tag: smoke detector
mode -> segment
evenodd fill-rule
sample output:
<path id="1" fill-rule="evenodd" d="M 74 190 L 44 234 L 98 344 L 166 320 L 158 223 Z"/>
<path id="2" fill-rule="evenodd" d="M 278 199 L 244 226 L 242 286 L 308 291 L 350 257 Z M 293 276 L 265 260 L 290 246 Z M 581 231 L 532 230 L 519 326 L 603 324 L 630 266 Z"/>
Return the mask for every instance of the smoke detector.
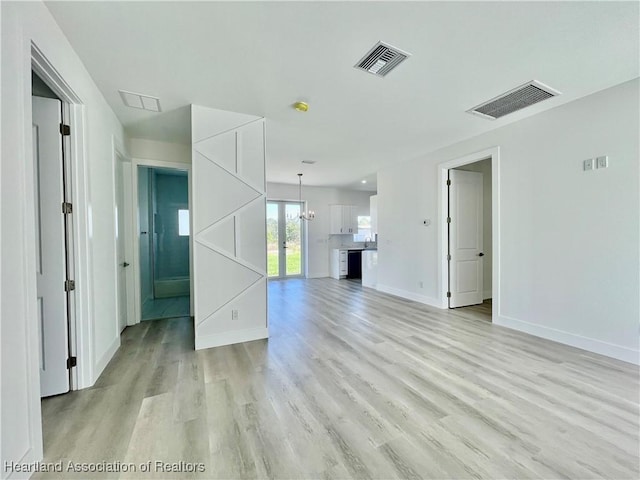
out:
<path id="1" fill-rule="evenodd" d="M 410 54 L 388 44 L 380 41 L 375 45 L 371 49 L 354 67 L 355 68 L 380 77 L 384 77 L 402 62 L 410 56 Z"/>
<path id="2" fill-rule="evenodd" d="M 160 103 L 157 97 L 121 90 L 118 91 L 124 104 L 129 107 L 139 109 L 155 112 L 161 112 Z"/>
<path id="3" fill-rule="evenodd" d="M 467 111 L 469 113 L 480 116 L 487 119 L 494 120 L 515 112 L 550 98 L 560 95 L 560 92 L 536 80 L 532 80 L 479 105 Z"/>

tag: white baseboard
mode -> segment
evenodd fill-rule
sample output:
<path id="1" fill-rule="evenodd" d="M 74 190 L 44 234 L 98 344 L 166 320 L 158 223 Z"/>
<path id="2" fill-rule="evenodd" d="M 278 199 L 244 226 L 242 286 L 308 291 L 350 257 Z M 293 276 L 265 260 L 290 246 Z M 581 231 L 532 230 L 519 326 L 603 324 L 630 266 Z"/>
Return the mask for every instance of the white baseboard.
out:
<path id="1" fill-rule="evenodd" d="M 490 290 L 485 290 L 483 293 L 483 300 L 491 299 L 492 297 L 492 291 Z"/>
<path id="2" fill-rule="evenodd" d="M 261 327 L 259 328 L 248 329 L 207 335 L 197 335 L 195 341 L 195 349 L 198 350 L 246 342 L 255 340 L 264 339 L 269 337 L 269 332 L 268 328 Z"/>
<path id="3" fill-rule="evenodd" d="M 447 306 L 444 306 L 440 300 L 400 289 L 399 289 L 382 284 L 378 283 L 376 289 L 379 291 L 404 298 L 438 308 L 443 309 L 447 308 Z"/>
<path id="4" fill-rule="evenodd" d="M 92 386 L 97 380 L 109 362 L 113 357 L 117 351 L 120 346 L 120 336 L 118 335 L 104 353 L 101 357 L 96 363 L 94 367 L 93 373 L 93 377 L 91 382 Z"/>
<path id="5" fill-rule="evenodd" d="M 637 365 L 640 364 L 640 351 L 590 338 L 564 331 L 524 321 L 505 316 L 496 316 L 494 324 L 520 331 L 539 337 L 585 350 L 591 352 L 603 355 Z"/>

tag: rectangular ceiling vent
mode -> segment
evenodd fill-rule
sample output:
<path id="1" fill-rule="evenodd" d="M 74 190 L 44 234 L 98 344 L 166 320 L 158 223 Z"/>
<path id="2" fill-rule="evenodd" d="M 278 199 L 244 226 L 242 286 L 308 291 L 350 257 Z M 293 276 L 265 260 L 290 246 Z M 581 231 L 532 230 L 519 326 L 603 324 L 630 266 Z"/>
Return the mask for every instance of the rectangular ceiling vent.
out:
<path id="1" fill-rule="evenodd" d="M 124 104 L 129 107 L 155 112 L 161 112 L 160 102 L 158 98 L 147 95 L 121 90 L 119 90 L 120 95 Z"/>
<path id="2" fill-rule="evenodd" d="M 526 83 L 477 106 L 467 111 L 468 112 L 489 119 L 493 120 L 515 112 L 527 107 L 556 96 L 561 93 L 535 80 Z"/>
<path id="3" fill-rule="evenodd" d="M 382 42 L 378 42 L 354 67 L 360 69 L 377 76 L 381 77 L 385 76 L 402 62 L 411 55 L 409 54 Z"/>

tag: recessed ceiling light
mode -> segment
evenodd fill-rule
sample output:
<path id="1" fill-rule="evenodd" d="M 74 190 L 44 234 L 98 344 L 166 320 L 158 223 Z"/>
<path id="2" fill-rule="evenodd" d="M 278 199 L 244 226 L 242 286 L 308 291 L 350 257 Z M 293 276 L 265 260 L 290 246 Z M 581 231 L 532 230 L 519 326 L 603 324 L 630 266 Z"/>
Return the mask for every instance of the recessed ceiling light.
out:
<path id="1" fill-rule="evenodd" d="M 309 108 L 309 106 L 306 102 L 300 101 L 297 102 L 293 104 L 293 106 L 297 111 L 302 112 L 307 112 Z"/>
<path id="2" fill-rule="evenodd" d="M 361 182 L 362 184 L 366 184 L 367 182 L 367 180 L 362 180 Z"/>
<path id="3" fill-rule="evenodd" d="M 123 102 L 126 106 L 139 109 L 155 112 L 161 112 L 160 102 L 158 98 L 147 95 L 121 90 L 119 90 L 120 95 Z"/>

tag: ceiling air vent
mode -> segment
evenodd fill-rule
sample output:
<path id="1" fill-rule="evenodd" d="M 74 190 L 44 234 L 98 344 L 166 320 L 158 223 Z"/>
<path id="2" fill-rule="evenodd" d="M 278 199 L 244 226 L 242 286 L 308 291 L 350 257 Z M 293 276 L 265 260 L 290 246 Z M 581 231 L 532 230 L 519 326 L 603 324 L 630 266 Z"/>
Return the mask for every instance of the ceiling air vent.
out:
<path id="1" fill-rule="evenodd" d="M 161 112 L 160 102 L 158 98 L 143 94 L 119 90 L 120 95 L 123 102 L 126 106 L 134 108 L 146 110 L 154 112 Z"/>
<path id="2" fill-rule="evenodd" d="M 469 113 L 475 114 L 491 120 L 499 118 L 560 94 L 561 93 L 535 80 L 526 83 L 477 106 L 467 111 Z"/>
<path id="3" fill-rule="evenodd" d="M 392 70 L 396 67 L 403 61 L 411 55 L 382 42 L 378 42 L 354 67 L 380 77 L 384 77 Z"/>

